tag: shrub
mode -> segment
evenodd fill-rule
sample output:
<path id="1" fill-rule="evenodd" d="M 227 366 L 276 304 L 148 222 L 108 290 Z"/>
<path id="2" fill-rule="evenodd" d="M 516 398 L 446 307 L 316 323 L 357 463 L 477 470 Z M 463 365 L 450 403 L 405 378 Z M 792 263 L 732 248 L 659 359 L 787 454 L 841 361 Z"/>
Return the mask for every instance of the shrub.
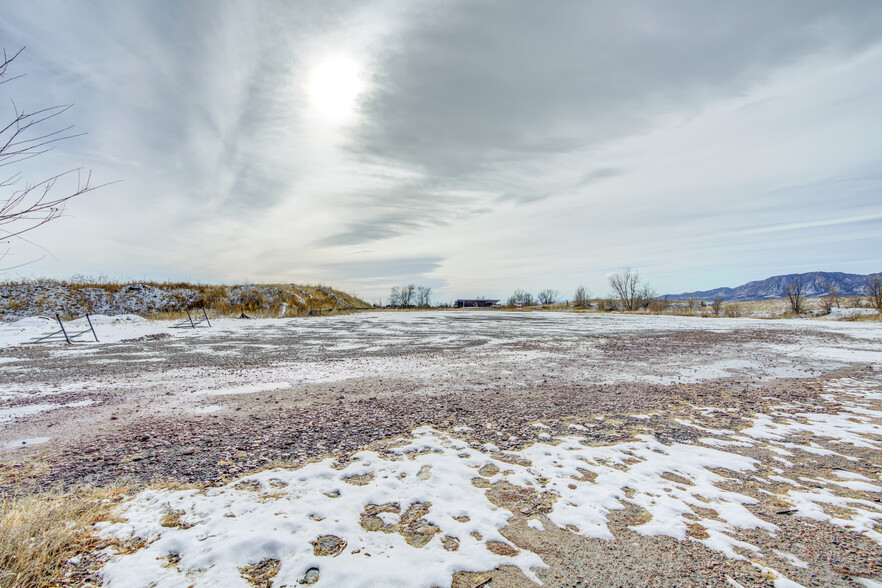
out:
<path id="1" fill-rule="evenodd" d="M 715 316 L 719 316 L 722 309 L 723 303 L 723 295 L 718 295 L 714 297 L 711 307 L 715 315 Z"/>
<path id="2" fill-rule="evenodd" d="M 110 520 L 115 503 L 123 497 L 121 488 L 105 489 L 85 489 L 62 493 L 54 492 L 16 497 L 5 497 L 0 500 L 0 586 L 16 587 L 61 585 L 63 568 L 69 559 L 94 544 L 95 538 L 95 522 Z"/>
<path id="3" fill-rule="evenodd" d="M 865 290 L 871 305 L 877 312 L 882 313 L 882 275 L 878 274 L 872 274 L 866 278 Z"/>
<path id="4" fill-rule="evenodd" d="M 584 286 L 580 285 L 576 290 L 573 298 L 574 306 L 578 308 L 584 308 L 588 303 L 589 298 L 589 294 Z"/>

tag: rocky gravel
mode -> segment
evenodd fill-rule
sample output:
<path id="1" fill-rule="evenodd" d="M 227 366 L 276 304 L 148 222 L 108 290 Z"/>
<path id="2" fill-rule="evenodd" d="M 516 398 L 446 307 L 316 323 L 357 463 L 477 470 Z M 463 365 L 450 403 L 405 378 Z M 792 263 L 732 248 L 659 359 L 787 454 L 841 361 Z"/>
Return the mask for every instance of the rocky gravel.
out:
<path id="1" fill-rule="evenodd" d="M 560 332 L 543 339 L 528 331 L 502 337 L 492 319 L 481 315 L 474 328 L 447 333 L 442 326 L 405 327 L 392 338 L 350 318 L 293 332 L 282 328 L 262 333 L 214 332 L 195 343 L 170 336 L 135 338 L 113 344 L 69 348 L 47 347 L 0 349 L 0 494 L 18 493 L 84 484 L 105 485 L 125 480 L 138 488 L 164 481 L 216 485 L 273 465 L 294 466 L 332 454 L 342 459 L 360 449 L 379 446 L 424 424 L 455 433 L 489 450 L 517 450 L 535 442 L 575 433 L 571 425 L 591 421 L 595 426 L 580 433 L 588 444 L 613 444 L 649 432 L 664 443 L 695 443 L 707 433 L 684 422 L 698 418 L 717 429 L 738 430 L 746 425 L 742 417 L 791 405 L 806 413 L 839 410 L 822 385 L 833 378 L 878 376 L 878 367 L 866 362 L 817 361 L 798 351 L 819 346 L 866 349 L 867 342 L 844 333 L 788 328 L 665 329 L 609 335 Z M 540 574 L 549 586 L 725 586 L 727 576 L 745 586 L 773 586 L 773 578 L 759 567 L 727 558 L 695 542 L 639 535 L 631 528 L 640 513 L 624 510 L 609 518 L 615 542 L 589 540 L 545 522 L 546 534 L 527 526 L 525 516 L 516 516 L 504 533 L 516 546 L 538 552 L 551 567 Z M 765 499 L 755 509 L 782 529 L 772 545 L 767 535 L 744 533 L 748 542 L 801 554 L 809 568 L 778 562 L 792 578 L 807 586 L 857 586 L 852 577 L 882 578 L 882 549 L 869 539 L 834 526 L 792 517 Z M 502 568 L 490 572 L 455 575 L 453 585 L 531 586 L 518 570 Z M 795 464 L 793 475 L 810 476 L 822 469 L 857 466 L 844 458 L 826 457 Z M 849 455 L 878 475 L 879 459 L 871 450 L 852 448 Z M 15 441 L 51 437 L 46 443 L 17 447 Z M 743 450 L 768 462 L 758 449 Z M 350 334 L 347 344 L 339 344 L 343 331 Z"/>

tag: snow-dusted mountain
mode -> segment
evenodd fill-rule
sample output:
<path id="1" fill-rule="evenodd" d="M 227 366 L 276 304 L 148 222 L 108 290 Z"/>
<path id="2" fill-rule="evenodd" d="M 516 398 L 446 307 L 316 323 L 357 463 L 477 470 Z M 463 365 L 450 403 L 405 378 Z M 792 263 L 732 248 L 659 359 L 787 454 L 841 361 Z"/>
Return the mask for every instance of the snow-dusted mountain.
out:
<path id="1" fill-rule="evenodd" d="M 775 299 L 786 298 L 786 287 L 797 278 L 801 279 L 805 297 L 817 297 L 826 296 L 828 292 L 827 284 L 832 283 L 838 287 L 840 296 L 846 297 L 863 295 L 866 282 L 868 275 L 843 273 L 839 272 L 808 272 L 800 274 L 790 274 L 773 276 L 763 280 L 750 282 L 734 288 L 725 287 L 704 291 L 687 292 L 678 294 L 666 294 L 664 298 L 679 300 L 691 298 L 698 300 L 713 300 L 716 296 L 721 295 L 725 301 L 741 301 Z"/>

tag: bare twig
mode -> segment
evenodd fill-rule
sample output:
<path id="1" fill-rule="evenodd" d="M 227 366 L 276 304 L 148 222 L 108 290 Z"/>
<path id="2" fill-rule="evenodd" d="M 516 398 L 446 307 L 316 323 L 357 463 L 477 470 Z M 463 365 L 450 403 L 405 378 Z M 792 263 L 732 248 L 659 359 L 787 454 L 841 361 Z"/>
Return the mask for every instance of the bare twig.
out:
<path id="1" fill-rule="evenodd" d="M 68 170 L 36 182 L 23 182 L 22 172 L 13 173 L 4 179 L 0 179 L 0 188 L 10 188 L 11 192 L 6 198 L 0 197 L 0 236 L 6 239 L 17 238 L 62 216 L 69 200 L 110 184 L 92 185 L 91 173 L 78 168 Z M 72 105 L 51 106 L 30 112 L 19 108 L 12 99 L 13 119 L 0 128 L 0 167 L 17 164 L 46 153 L 52 149 L 55 143 L 81 136 L 86 133 L 74 133 L 72 125 L 54 129 L 45 129 L 44 125 L 69 110 Z M 10 57 L 3 51 L 0 63 L 0 85 L 22 76 L 7 77 L 8 66 L 23 52 L 23 48 Z"/>

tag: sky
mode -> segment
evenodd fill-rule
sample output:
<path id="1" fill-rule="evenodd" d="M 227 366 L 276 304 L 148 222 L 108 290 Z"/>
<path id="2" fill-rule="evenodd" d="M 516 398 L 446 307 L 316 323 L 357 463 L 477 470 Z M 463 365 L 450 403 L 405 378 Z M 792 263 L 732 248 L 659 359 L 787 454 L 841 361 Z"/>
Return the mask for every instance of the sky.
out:
<path id="1" fill-rule="evenodd" d="M 52 151 L 2 172 L 32 183 L 66 170 L 91 171 L 94 184 L 113 183 L 70 201 L 63 217 L 8 243 L 0 279 L 85 276 L 220 283 L 265 282 L 325 283 L 374 300 L 387 297 L 391 286 L 412 283 L 432 287 L 436 302 L 476 296 L 507 298 L 514 289 L 556 289 L 567 299 L 581 283 L 596 297 L 608 293 L 607 274 L 631 266 L 661 294 L 737 285 L 777 274 L 810 271 L 882 272 L 882 4 L 876 0 L 838 2 L 801 0 L 714 2 L 695 0 L 556 1 L 235 1 L 9 0 L 0 19 L 0 47 L 9 54 L 27 46 L 7 73 L 24 76 L 0 85 L 0 122 L 7 124 L 15 106 L 26 111 L 72 103 L 57 123 L 87 134 L 58 143 Z"/>

